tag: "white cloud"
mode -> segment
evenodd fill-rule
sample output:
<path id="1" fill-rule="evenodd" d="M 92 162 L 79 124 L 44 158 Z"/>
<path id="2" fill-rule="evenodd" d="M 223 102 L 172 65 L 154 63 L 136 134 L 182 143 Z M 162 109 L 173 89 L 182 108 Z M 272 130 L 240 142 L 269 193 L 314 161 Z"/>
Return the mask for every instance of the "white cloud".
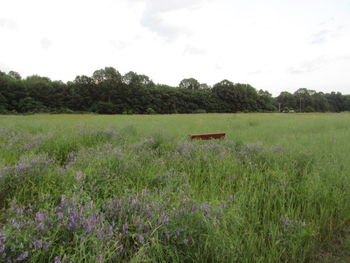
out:
<path id="1" fill-rule="evenodd" d="M 52 41 L 49 41 L 51 40 L 45 37 L 43 37 L 40 42 L 43 49 L 49 49 L 52 45 Z"/>
<path id="2" fill-rule="evenodd" d="M 350 8 L 348 0 L 331 0 L 287 1 L 266 0 L 262 1 L 224 0 L 84 0 L 67 1 L 41 0 L 1 0 L 0 17 L 0 51 L 1 65 L 0 70 L 14 69 L 23 75 L 40 74 L 54 79 L 71 80 L 82 74 L 91 75 L 94 70 L 107 66 L 113 66 L 123 74 L 130 70 L 149 75 L 155 82 L 176 85 L 185 77 L 194 77 L 211 85 L 224 79 L 251 84 L 258 89 L 266 89 L 275 95 L 284 90 L 294 91 L 301 87 L 325 91 L 338 90 L 344 93 L 350 93 L 349 58 L 348 47 L 350 43 Z"/>
<path id="3" fill-rule="evenodd" d="M 17 24 L 14 20 L 5 18 L 0 18 L 0 28 L 3 28 L 12 30 L 16 30 L 17 28 Z"/>

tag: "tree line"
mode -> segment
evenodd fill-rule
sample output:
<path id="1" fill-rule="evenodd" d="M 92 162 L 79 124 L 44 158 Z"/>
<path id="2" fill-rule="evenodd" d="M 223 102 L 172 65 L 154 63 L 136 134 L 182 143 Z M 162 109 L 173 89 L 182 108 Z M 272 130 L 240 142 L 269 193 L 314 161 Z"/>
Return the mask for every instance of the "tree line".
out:
<path id="1" fill-rule="evenodd" d="M 23 79 L 17 72 L 11 71 L 7 73 L 0 71 L 0 114 L 33 113 L 43 112 L 54 113 L 93 112 L 103 114 L 147 114 L 196 113 L 215 112 L 224 113 L 247 112 L 335 112 L 350 111 L 350 95 L 344 95 L 339 92 L 324 93 L 306 89 L 299 89 L 293 93 L 281 92 L 279 96 L 274 97 L 267 91 L 257 90 L 248 84 L 234 83 L 228 80 L 224 80 L 212 86 L 212 87 L 193 78 L 183 79 L 177 87 L 154 83 L 148 76 L 130 72 L 123 75 L 111 66 L 95 71 L 91 76 L 79 75 L 72 81 L 65 83 L 61 81 L 53 81 L 48 78 L 35 75 Z"/>

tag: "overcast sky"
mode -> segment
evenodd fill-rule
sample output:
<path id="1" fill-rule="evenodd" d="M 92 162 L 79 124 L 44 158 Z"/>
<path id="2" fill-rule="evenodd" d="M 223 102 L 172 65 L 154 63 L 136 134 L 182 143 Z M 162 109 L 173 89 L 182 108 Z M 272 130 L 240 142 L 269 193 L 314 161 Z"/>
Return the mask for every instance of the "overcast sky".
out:
<path id="1" fill-rule="evenodd" d="M 276 95 L 285 90 L 292 92 L 299 88 L 306 88 L 324 92 L 339 91 L 345 94 L 350 94 L 350 0 L 96 0 L 0 0 L 0 71 L 18 71 L 23 77 L 34 74 L 46 76 L 54 80 L 72 81 L 77 75 L 92 75 L 93 71 L 110 65 L 124 74 L 131 71 L 147 75 L 156 83 L 162 83 L 176 86 L 184 78 L 193 77 L 203 83 L 212 85 L 224 79 L 228 79 L 234 82 L 248 83 L 258 89 L 265 89 Z"/>

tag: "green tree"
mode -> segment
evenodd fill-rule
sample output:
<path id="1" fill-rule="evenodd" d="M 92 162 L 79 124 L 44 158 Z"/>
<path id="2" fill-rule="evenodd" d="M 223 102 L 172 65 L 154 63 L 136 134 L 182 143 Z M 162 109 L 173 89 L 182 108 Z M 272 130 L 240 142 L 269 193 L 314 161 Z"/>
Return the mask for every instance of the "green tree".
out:
<path id="1" fill-rule="evenodd" d="M 291 93 L 284 91 L 285 92 L 281 92 L 279 96 L 276 99 L 277 103 L 279 103 L 279 107 L 280 109 L 284 109 L 286 107 L 289 109 L 296 109 L 296 98 Z"/>
<path id="2" fill-rule="evenodd" d="M 30 112 L 30 113 L 41 112 L 46 111 L 46 107 L 40 102 L 34 100 L 33 98 L 29 97 L 25 97 L 19 101 L 18 108 L 19 108 L 19 112 L 23 113 Z"/>
<path id="3" fill-rule="evenodd" d="M 186 78 L 188 79 L 183 79 L 179 84 L 179 88 L 187 89 L 192 90 L 199 90 L 200 88 L 200 84 L 196 79 L 192 78 Z"/>
<path id="4" fill-rule="evenodd" d="M 17 72 L 13 71 L 10 71 L 8 74 L 9 76 L 17 80 L 21 80 L 22 79 L 21 75 Z"/>

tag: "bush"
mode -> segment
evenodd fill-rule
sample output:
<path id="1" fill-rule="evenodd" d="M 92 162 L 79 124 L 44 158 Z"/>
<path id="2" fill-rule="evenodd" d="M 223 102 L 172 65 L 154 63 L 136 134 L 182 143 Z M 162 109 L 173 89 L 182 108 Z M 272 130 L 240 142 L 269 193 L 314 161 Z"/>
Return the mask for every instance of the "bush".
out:
<path id="1" fill-rule="evenodd" d="M 314 107 L 308 106 L 305 108 L 305 112 L 313 112 L 316 111 L 312 108 Z"/>
<path id="2" fill-rule="evenodd" d="M 114 114 L 118 113 L 117 105 L 113 104 L 114 103 L 104 102 L 99 102 L 93 106 L 93 111 L 100 114 Z"/>
<path id="3" fill-rule="evenodd" d="M 195 113 L 200 114 L 203 113 L 207 113 L 206 110 L 202 109 L 198 109 L 192 112 Z"/>
<path id="4" fill-rule="evenodd" d="M 153 108 L 149 107 L 148 109 L 147 107 L 146 113 L 149 114 L 156 114 L 156 112 Z"/>
<path id="5" fill-rule="evenodd" d="M 8 112 L 6 108 L 2 105 L 0 105 L 0 114 L 7 114 Z"/>
<path id="6" fill-rule="evenodd" d="M 33 113 L 38 112 L 43 112 L 47 111 L 46 107 L 40 102 L 34 100 L 33 98 L 29 97 L 25 97 L 19 101 L 19 105 L 20 112 L 29 112 Z"/>
<path id="7" fill-rule="evenodd" d="M 68 108 L 61 108 L 59 109 L 54 111 L 53 113 L 60 114 L 72 114 L 75 112 Z"/>

